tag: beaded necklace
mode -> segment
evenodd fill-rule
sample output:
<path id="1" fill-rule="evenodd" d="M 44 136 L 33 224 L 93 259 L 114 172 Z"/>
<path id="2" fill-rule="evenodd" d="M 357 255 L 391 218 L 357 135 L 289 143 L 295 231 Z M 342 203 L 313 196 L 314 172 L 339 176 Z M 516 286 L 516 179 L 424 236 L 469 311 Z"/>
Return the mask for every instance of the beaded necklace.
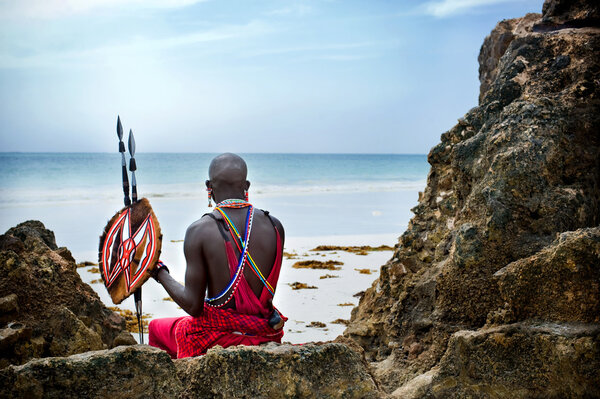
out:
<path id="1" fill-rule="evenodd" d="M 223 208 L 234 208 L 253 207 L 250 203 L 244 200 L 238 199 L 227 199 L 222 201 L 216 205 L 216 209 L 223 217 L 230 228 L 230 233 L 240 253 L 243 253 L 243 249 L 244 245 L 247 240 L 242 241 L 242 238 L 235 225 L 231 220 Z M 247 258 L 244 263 L 245 265 L 246 262 L 250 265 L 253 272 L 262 283 L 270 294 L 274 297 L 275 290 L 268 280 L 264 276 L 249 252 L 247 252 Z M 226 302 L 218 306 L 223 306 Z M 238 275 L 237 270 L 236 272 L 236 278 Z M 214 301 L 211 297 L 209 300 Z M 229 301 L 230 297 L 226 300 Z M 242 265 L 242 271 L 244 266 Z M 236 284 L 234 291 L 237 286 Z"/>
<path id="2" fill-rule="evenodd" d="M 212 307 L 221 307 L 228 303 L 232 299 L 233 295 L 236 290 L 243 272 L 244 265 L 247 261 L 248 252 L 247 252 L 254 213 L 254 207 L 249 203 L 242 200 L 232 199 L 223 201 L 215 207 L 223 214 L 221 207 L 241 208 L 245 207 L 249 207 L 246 217 L 246 232 L 244 241 L 242 243 L 242 247 L 239 262 L 234 277 L 220 294 L 215 297 L 205 299 L 205 303 Z M 231 291 L 225 302 L 219 305 L 213 305 L 212 302 L 214 302 L 225 296 L 228 291 Z M 232 225 L 231 221 L 225 216 L 228 224 Z"/>
<path id="3" fill-rule="evenodd" d="M 254 260 L 248 251 L 248 260 L 252 270 L 272 296 L 274 296 L 274 289 L 265 277 L 257 266 Z M 221 214 L 230 227 L 230 231 L 235 232 L 235 236 L 231 233 L 232 237 L 240 253 L 243 251 L 239 244 L 243 244 L 241 236 L 233 223 L 224 210 L 220 209 L 217 205 L 217 209 Z"/>
<path id="4" fill-rule="evenodd" d="M 251 207 L 252 205 L 248 202 L 244 200 L 240 199 L 226 199 L 216 204 L 216 208 L 238 208 Z"/>

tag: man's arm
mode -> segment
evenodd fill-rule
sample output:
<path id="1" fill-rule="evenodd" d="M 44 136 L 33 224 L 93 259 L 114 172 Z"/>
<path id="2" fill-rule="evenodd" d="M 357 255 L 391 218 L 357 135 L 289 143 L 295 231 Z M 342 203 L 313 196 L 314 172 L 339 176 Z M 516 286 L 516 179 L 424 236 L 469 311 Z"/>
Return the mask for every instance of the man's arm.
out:
<path id="1" fill-rule="evenodd" d="M 202 222 L 196 222 L 190 226 L 186 232 L 184 243 L 184 252 L 187 264 L 185 278 L 185 287 L 178 282 L 167 272 L 161 269 L 156 278 L 163 286 L 172 299 L 186 312 L 192 316 L 197 317 L 202 315 L 204 304 L 204 299 L 206 287 L 206 269 L 203 260 L 201 244 L 203 240 Z"/>

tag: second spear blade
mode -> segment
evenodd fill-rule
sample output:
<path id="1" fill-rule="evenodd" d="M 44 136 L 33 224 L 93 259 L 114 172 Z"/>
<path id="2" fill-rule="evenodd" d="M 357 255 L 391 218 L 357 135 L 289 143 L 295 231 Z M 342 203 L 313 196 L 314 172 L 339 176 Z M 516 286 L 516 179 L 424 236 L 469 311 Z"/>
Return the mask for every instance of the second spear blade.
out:
<path id="1" fill-rule="evenodd" d="M 120 116 L 118 114 L 117 127 L 117 134 L 120 142 L 121 140 L 122 142 L 123 134 L 123 130 L 122 125 L 120 120 Z M 124 149 L 123 151 L 120 152 L 124 152 Z"/>
<path id="2" fill-rule="evenodd" d="M 117 134 L 119 138 L 119 151 L 121 154 L 122 160 L 122 177 L 124 197 L 124 202 L 125 206 L 130 206 L 131 202 L 129 195 L 129 183 L 127 171 L 127 167 L 125 157 L 125 146 L 122 140 L 123 134 L 123 130 L 120 119 L 120 116 L 118 116 L 117 125 Z"/>
<path id="3" fill-rule="evenodd" d="M 135 174 L 137 168 L 135 158 L 134 159 L 135 153 L 135 141 L 133 133 L 130 128 L 128 144 L 130 156 L 130 160 L 129 169 L 132 173 L 132 200 L 134 203 L 137 202 L 137 184 Z"/>

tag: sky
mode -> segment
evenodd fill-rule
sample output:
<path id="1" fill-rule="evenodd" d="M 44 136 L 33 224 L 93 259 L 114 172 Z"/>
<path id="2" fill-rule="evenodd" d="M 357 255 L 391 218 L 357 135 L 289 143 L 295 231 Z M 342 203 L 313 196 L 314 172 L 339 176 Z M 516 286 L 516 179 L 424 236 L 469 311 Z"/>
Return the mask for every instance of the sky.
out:
<path id="1" fill-rule="evenodd" d="M 287 0 L 0 0 L 0 151 L 41 152 L 110 152 L 116 150 L 116 119 L 119 114 L 125 129 L 134 131 L 138 152 L 380 153 L 426 154 L 469 108 L 476 106 L 479 90 L 477 55 L 483 41 L 499 20 L 523 16 L 529 12 L 541 12 L 543 0 Z"/>

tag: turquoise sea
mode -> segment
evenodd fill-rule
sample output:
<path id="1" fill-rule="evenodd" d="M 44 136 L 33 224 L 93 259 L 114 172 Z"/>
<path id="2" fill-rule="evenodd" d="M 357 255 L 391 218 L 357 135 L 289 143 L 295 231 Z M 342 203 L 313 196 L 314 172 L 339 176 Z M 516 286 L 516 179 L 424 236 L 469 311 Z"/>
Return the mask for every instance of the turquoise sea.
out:
<path id="1" fill-rule="evenodd" d="M 289 237 L 402 233 L 408 221 L 411 209 L 417 202 L 417 191 L 424 189 L 429 166 L 424 155 L 372 154 L 241 154 L 247 162 L 251 184 L 250 199 L 257 207 L 269 210 L 283 222 Z M 77 254 L 96 249 L 98 235 L 111 215 L 122 206 L 121 161 L 119 153 L 0 153 L 0 228 L 2 232 L 20 222 L 30 219 L 39 219 L 56 233 L 58 244 L 67 246 Z M 136 156 L 137 168 L 138 194 L 151 200 L 165 234 L 169 239 L 182 239 L 187 226 L 208 210 L 204 183 L 210 161 L 216 154 L 173 153 L 140 153 Z"/>

